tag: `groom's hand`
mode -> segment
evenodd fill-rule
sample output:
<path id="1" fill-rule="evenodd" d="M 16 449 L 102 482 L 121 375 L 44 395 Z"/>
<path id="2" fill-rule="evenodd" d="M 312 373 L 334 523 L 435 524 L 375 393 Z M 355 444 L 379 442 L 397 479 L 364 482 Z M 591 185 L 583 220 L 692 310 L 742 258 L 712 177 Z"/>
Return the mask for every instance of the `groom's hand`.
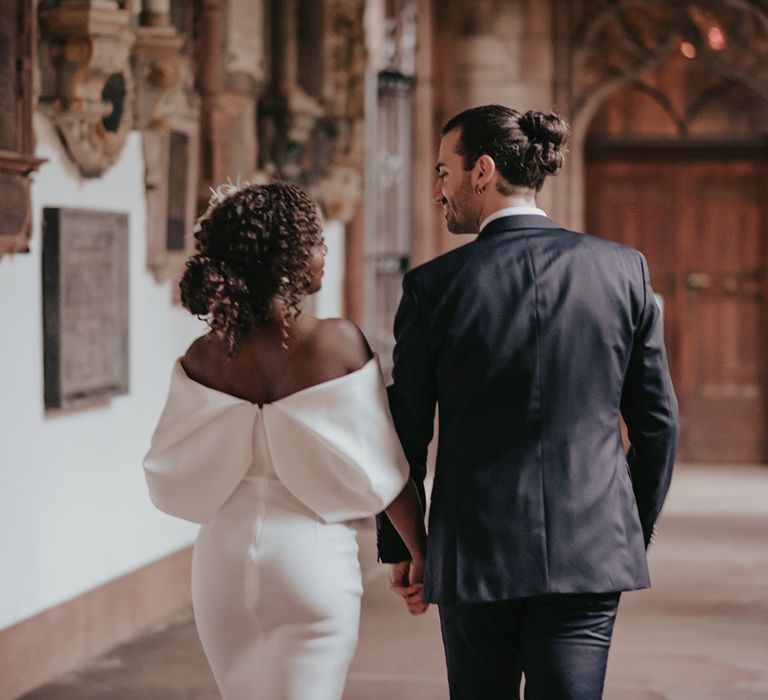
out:
<path id="1" fill-rule="evenodd" d="M 424 602 L 422 597 L 423 585 L 420 579 L 415 581 L 411 581 L 411 561 L 403 561 L 390 565 L 389 582 L 389 586 L 391 590 L 402 597 L 410 614 L 415 615 L 424 613 L 428 607 L 428 604 Z M 417 570 L 415 575 L 419 576 Z"/>

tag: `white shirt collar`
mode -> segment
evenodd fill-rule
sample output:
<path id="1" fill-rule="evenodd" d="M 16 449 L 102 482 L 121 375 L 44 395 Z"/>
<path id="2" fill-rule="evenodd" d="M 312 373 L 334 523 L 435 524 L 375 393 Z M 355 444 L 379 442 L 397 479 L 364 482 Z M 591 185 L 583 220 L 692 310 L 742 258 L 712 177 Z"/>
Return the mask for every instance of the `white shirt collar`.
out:
<path id="1" fill-rule="evenodd" d="M 484 218 L 479 227 L 479 231 L 481 231 L 491 222 L 500 218 L 515 215 L 532 215 L 547 216 L 545 211 L 537 207 L 521 206 L 513 206 L 500 209 L 490 214 Z"/>

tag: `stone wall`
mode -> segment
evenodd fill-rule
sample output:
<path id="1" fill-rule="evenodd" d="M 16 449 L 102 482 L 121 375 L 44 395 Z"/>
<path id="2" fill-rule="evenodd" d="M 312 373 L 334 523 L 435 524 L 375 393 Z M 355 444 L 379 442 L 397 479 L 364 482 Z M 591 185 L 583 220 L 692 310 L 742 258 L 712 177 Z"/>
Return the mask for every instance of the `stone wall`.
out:
<path id="1" fill-rule="evenodd" d="M 470 4 L 459 0 L 447 0 L 435 5 L 434 28 L 434 113 L 437 126 L 434 142 L 432 160 L 436 157 L 440 126 L 459 111 L 474 106 L 491 103 L 501 103 L 522 111 L 533 109 L 544 111 L 558 110 L 553 95 L 554 63 L 552 40 L 553 15 L 549 2 L 538 0 L 479 0 Z M 440 216 L 433 230 L 438 252 L 467 242 L 467 237 L 449 235 Z M 539 195 L 539 204 L 556 219 L 560 209 L 548 184 Z M 422 206 L 435 206 L 428 201 Z"/>

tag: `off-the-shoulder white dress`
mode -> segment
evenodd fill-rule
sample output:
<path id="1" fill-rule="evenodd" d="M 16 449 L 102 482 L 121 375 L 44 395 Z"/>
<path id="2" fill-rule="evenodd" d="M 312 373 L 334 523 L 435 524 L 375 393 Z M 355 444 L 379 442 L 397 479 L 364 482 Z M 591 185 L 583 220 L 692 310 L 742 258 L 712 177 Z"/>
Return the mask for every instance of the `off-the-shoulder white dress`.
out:
<path id="1" fill-rule="evenodd" d="M 262 407 L 199 384 L 188 377 L 178 361 L 174 367 L 168 400 L 143 465 L 154 505 L 167 513 L 203 524 L 194 548 L 192 580 L 194 614 L 201 642 L 224 700 L 336 700 L 342 696 L 345 678 L 356 646 L 362 588 L 355 531 L 347 522 L 381 511 L 395 498 L 407 480 L 408 469 L 392 425 L 378 361 L 374 358 L 358 371 L 300 391 Z"/>

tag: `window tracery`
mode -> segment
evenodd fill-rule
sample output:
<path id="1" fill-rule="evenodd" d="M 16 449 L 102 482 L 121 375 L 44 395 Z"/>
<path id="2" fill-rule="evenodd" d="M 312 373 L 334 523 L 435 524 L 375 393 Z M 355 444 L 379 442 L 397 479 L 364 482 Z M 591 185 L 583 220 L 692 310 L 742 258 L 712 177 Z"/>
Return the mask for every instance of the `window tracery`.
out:
<path id="1" fill-rule="evenodd" d="M 738 83 L 768 102 L 768 9 L 761 3 L 749 0 L 614 0 L 589 0 L 573 4 L 575 30 L 572 35 L 571 95 L 572 117 L 584 113 L 587 119 L 607 97 L 619 87 L 631 85 L 638 91 L 654 98 L 676 124 L 679 135 L 685 136 L 711 100 L 717 100 L 727 91 L 729 83 Z M 671 90 L 659 82 L 663 73 L 678 75 L 685 105 L 670 104 Z"/>

